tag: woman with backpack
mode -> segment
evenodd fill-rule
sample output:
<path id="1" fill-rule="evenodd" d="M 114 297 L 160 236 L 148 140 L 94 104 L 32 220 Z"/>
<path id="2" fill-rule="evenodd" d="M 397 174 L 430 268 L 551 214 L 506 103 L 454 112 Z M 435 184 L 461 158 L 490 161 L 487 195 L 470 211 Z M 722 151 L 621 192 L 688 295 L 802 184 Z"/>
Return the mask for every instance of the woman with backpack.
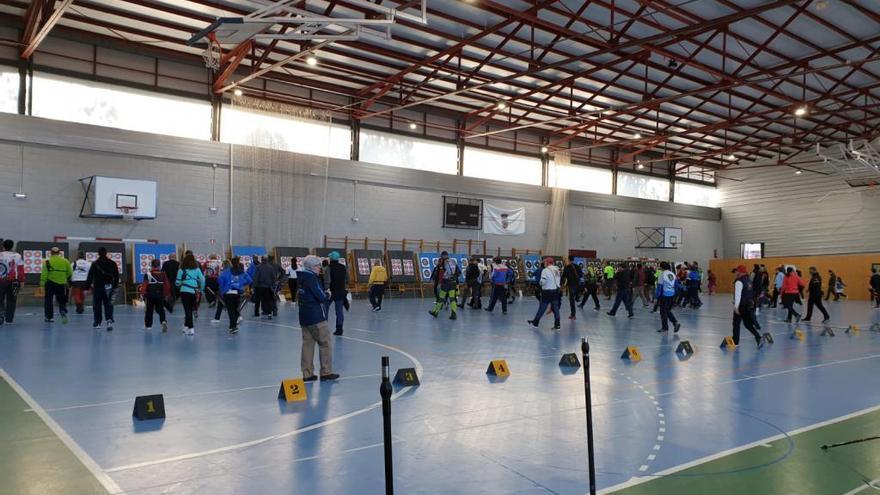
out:
<path id="1" fill-rule="evenodd" d="M 234 257 L 231 261 L 228 260 L 224 261 L 223 270 L 218 279 L 219 288 L 222 299 L 222 305 L 226 307 L 229 318 L 229 331 L 232 335 L 238 332 L 238 324 L 240 320 L 239 310 L 241 297 L 244 292 L 246 287 L 252 283 L 252 279 L 243 268 L 238 257 Z"/>
<path id="2" fill-rule="evenodd" d="M 140 289 L 140 291 L 145 300 L 146 307 L 144 325 L 144 330 L 150 330 L 153 324 L 154 312 L 158 314 L 163 333 L 168 331 L 165 308 L 164 306 L 167 299 L 171 294 L 171 285 L 165 274 L 161 269 L 161 264 L 160 260 L 154 258 L 151 262 L 151 267 L 149 272 L 144 274 Z"/>
<path id="3" fill-rule="evenodd" d="M 185 313 L 185 321 L 183 331 L 186 335 L 194 335 L 194 331 L 193 314 L 195 310 L 197 294 L 205 290 L 205 278 L 196 261 L 194 255 L 190 254 L 185 256 L 177 276 L 176 285 L 179 289 L 180 297 Z"/>

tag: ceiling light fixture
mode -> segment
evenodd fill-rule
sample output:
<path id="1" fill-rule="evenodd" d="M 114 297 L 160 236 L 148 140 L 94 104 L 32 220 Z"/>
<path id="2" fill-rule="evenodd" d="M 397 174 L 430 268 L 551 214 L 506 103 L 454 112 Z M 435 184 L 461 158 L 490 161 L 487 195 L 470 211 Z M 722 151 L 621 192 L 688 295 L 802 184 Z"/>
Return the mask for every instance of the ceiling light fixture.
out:
<path id="1" fill-rule="evenodd" d="M 795 110 L 794 115 L 800 117 L 806 115 L 808 110 L 806 106 L 803 106 L 799 107 Z"/>
<path id="2" fill-rule="evenodd" d="M 503 110 L 507 108 L 507 103 L 503 101 L 499 101 L 496 105 L 496 108 L 500 110 Z"/>
<path id="3" fill-rule="evenodd" d="M 233 92 L 234 96 L 238 97 L 243 95 L 243 91 L 240 89 L 236 88 Z"/>
<path id="4" fill-rule="evenodd" d="M 795 173 L 795 175 L 800 175 L 804 172 L 800 169 L 797 169 Z"/>
<path id="5" fill-rule="evenodd" d="M 409 125 L 409 128 L 412 130 L 416 130 L 417 128 L 417 124 L 413 122 L 412 121 Z"/>
<path id="6" fill-rule="evenodd" d="M 16 199 L 25 199 L 27 198 L 27 194 L 20 192 L 16 193 L 13 193 L 13 197 Z"/>
<path id="7" fill-rule="evenodd" d="M 306 58 L 306 63 L 310 66 L 315 66 L 318 64 L 318 60 L 316 56 L 314 54 L 310 55 Z"/>
<path id="8" fill-rule="evenodd" d="M 642 137 L 643 136 L 639 133 L 635 133 L 634 135 L 633 133 L 633 139 L 641 139 Z"/>
<path id="9" fill-rule="evenodd" d="M 736 156 L 733 154 L 729 154 L 731 155 L 727 155 L 726 158 L 728 160 L 736 160 Z"/>
<path id="10" fill-rule="evenodd" d="M 541 152 L 543 153 L 547 153 L 549 150 L 550 149 L 546 146 L 542 146 L 541 148 Z"/>

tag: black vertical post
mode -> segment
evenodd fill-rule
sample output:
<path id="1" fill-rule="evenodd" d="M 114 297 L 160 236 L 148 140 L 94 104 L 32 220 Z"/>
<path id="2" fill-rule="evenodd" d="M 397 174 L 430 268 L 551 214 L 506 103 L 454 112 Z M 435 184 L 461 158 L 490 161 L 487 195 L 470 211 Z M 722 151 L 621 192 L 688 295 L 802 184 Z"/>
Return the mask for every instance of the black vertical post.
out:
<path id="1" fill-rule="evenodd" d="M 588 462 L 588 475 L 589 491 L 590 495 L 596 495 L 596 489 L 594 455 L 594 449 L 592 419 L 592 406 L 591 395 L 590 374 L 589 345 L 586 338 L 582 338 L 582 343 L 581 347 L 584 373 L 584 379 L 586 414 L 587 438 Z"/>
<path id="2" fill-rule="evenodd" d="M 389 374 L 389 357 L 384 355 L 381 359 L 382 373 L 382 379 L 380 387 L 380 394 L 382 401 L 383 427 L 384 433 L 384 454 L 386 495 L 393 495 L 393 474 L 392 451 L 391 420 L 391 403 L 390 398 L 392 394 L 392 387 Z"/>

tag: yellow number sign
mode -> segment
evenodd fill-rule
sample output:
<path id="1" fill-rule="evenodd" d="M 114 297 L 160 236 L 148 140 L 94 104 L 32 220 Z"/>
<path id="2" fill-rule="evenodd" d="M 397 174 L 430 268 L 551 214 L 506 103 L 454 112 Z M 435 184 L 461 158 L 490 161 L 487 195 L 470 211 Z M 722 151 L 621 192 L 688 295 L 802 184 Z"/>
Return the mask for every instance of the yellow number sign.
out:
<path id="1" fill-rule="evenodd" d="M 284 398 L 286 402 L 292 402 L 305 401 L 307 398 L 306 388 L 304 382 L 300 377 L 296 379 L 287 379 L 282 381 L 278 396 L 279 399 Z"/>
<path id="2" fill-rule="evenodd" d="M 500 377 L 506 377 L 510 375 L 510 371 L 508 366 L 505 360 L 502 359 L 498 360 L 492 360 L 487 371 L 488 374 Z"/>

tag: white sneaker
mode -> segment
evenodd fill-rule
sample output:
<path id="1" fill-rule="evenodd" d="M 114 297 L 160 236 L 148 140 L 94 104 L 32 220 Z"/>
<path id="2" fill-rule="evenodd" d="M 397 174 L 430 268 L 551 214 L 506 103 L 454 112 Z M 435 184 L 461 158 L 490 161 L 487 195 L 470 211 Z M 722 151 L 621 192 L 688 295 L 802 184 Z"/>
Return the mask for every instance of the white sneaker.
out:
<path id="1" fill-rule="evenodd" d="M 188 333 L 188 328 L 184 326 L 181 330 L 184 335 L 187 335 Z"/>
<path id="2" fill-rule="evenodd" d="M 240 324 L 243 320 L 243 316 L 239 316 L 237 320 L 238 321 L 236 322 Z"/>
<path id="3" fill-rule="evenodd" d="M 219 324 L 221 320 L 217 319 L 213 319 L 209 321 L 213 324 Z"/>
<path id="4" fill-rule="evenodd" d="M 187 332 L 187 335 L 190 336 L 194 336 L 195 334 L 194 328 L 189 328 Z"/>

